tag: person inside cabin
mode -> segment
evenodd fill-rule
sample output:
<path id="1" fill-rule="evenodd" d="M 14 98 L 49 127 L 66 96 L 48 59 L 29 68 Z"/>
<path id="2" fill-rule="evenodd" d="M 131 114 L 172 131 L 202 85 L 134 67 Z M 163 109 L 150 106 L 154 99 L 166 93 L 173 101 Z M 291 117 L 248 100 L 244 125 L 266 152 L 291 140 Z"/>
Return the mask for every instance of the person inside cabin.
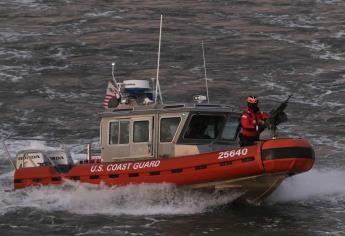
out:
<path id="1" fill-rule="evenodd" d="M 208 126 L 205 120 L 201 119 L 193 118 L 191 121 L 185 136 L 185 138 L 198 139 L 208 139 L 212 138 L 206 133 Z"/>
<path id="2" fill-rule="evenodd" d="M 244 109 L 240 121 L 242 129 L 239 135 L 240 141 L 240 146 L 247 146 L 252 145 L 256 142 L 254 141 L 259 141 L 259 137 L 261 132 L 266 128 L 265 122 L 268 118 L 269 116 L 266 112 L 261 112 L 258 105 L 259 101 L 255 96 L 249 96 L 246 101 L 247 101 L 247 108 Z"/>

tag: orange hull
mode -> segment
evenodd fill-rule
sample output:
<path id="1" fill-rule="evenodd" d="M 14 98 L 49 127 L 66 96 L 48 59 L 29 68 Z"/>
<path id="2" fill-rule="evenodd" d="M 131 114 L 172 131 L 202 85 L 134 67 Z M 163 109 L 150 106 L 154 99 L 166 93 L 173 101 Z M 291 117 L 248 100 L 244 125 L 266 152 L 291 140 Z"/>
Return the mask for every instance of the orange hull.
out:
<path id="1" fill-rule="evenodd" d="M 256 145 L 190 156 L 162 159 L 105 163 L 84 163 L 75 165 L 68 171 L 64 173 L 57 168 L 46 166 L 17 169 L 14 178 L 14 185 L 16 189 L 24 188 L 30 186 L 38 186 L 45 185 L 62 184 L 65 179 L 81 181 L 83 183 L 98 184 L 103 183 L 109 186 L 148 183 L 170 183 L 178 185 L 193 185 L 221 181 L 225 181 L 239 178 L 269 174 L 276 174 L 291 175 L 307 171 L 312 168 L 314 161 L 314 152 L 310 144 L 306 141 L 302 139 L 278 139 L 259 142 Z"/>

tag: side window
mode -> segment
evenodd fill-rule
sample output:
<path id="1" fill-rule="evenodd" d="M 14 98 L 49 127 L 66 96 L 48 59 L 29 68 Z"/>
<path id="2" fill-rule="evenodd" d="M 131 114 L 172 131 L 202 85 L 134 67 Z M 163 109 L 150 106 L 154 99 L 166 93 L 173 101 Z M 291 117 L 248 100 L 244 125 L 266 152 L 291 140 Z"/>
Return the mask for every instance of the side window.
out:
<path id="1" fill-rule="evenodd" d="M 233 140 L 237 137 L 235 137 L 236 133 L 239 123 L 239 119 L 234 117 L 228 117 L 228 118 L 224 127 L 222 134 L 221 139 L 229 140 Z"/>
<path id="2" fill-rule="evenodd" d="M 179 117 L 170 117 L 168 118 L 162 118 L 160 122 L 160 142 L 170 142 L 172 141 L 174 137 L 179 124 L 181 120 L 181 118 Z"/>
<path id="3" fill-rule="evenodd" d="M 136 142 L 149 142 L 149 121 L 134 121 L 133 126 L 133 141 Z"/>
<path id="4" fill-rule="evenodd" d="M 114 121 L 110 123 L 109 128 L 109 144 L 128 144 L 129 142 L 129 121 Z"/>

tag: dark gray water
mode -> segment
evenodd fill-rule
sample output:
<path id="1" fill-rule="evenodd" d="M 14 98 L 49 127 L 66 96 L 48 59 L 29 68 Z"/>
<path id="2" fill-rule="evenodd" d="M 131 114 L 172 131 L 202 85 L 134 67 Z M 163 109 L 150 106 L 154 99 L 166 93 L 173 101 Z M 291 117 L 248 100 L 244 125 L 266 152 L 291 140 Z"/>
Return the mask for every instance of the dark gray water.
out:
<path id="1" fill-rule="evenodd" d="M 345 235 L 345 172 L 344 168 L 345 136 L 345 2 L 340 0 L 292 1 L 285 0 L 235 1 L 86 1 L 0 0 L 0 139 L 11 136 L 65 139 L 70 146 L 75 159 L 84 158 L 83 143 L 98 143 L 99 116 L 106 85 L 111 75 L 111 63 L 116 62 L 117 79 L 148 79 L 155 76 L 160 13 L 164 14 L 160 79 L 165 101 L 176 102 L 191 102 L 192 95 L 204 92 L 202 53 L 200 43 L 204 39 L 208 74 L 214 80 L 210 84 L 210 101 L 227 103 L 241 110 L 246 95 L 259 95 L 262 109 L 269 110 L 287 97 L 290 92 L 294 95 L 288 108 L 289 122 L 281 126 L 285 134 L 307 138 L 314 146 L 317 158 L 313 171 L 289 179 L 261 206 L 240 206 L 228 204 L 235 196 L 214 196 L 180 190 L 168 185 L 151 186 L 147 185 L 108 189 L 100 187 L 81 186 L 70 183 L 60 188 L 29 189 L 13 192 L 3 191 L 11 188 L 13 173 L 5 157 L 4 150 L 0 148 L 0 235 L 240 235 Z M 38 148 L 45 144 L 37 142 L 8 141 L 12 156 L 18 148 L 30 147 Z"/>

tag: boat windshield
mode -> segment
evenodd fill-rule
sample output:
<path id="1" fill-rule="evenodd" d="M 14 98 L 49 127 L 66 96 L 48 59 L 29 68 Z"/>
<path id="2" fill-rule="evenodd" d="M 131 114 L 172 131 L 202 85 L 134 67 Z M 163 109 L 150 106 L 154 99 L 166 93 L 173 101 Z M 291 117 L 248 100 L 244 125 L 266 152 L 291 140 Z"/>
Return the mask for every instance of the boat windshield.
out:
<path id="1" fill-rule="evenodd" d="M 208 140 L 211 139 L 216 139 L 220 133 L 224 124 L 225 120 L 225 116 L 219 115 L 193 115 L 193 116 L 186 131 L 184 135 L 184 139 L 204 139 Z"/>
<path id="2" fill-rule="evenodd" d="M 235 140 L 238 133 L 237 133 L 239 126 L 239 121 L 238 117 L 229 116 L 226 121 L 225 125 L 222 132 L 221 139 L 224 140 Z"/>

